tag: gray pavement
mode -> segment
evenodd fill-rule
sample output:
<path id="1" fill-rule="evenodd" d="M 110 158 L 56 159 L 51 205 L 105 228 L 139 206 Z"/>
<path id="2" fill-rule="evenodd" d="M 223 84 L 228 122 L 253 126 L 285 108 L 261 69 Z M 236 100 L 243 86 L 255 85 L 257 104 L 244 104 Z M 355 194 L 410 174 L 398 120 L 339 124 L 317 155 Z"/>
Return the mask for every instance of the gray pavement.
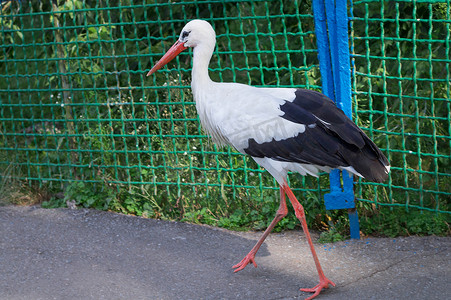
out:
<path id="1" fill-rule="evenodd" d="M 0 299 L 303 299 L 310 294 L 299 291 L 299 287 L 313 287 L 317 282 L 315 267 L 302 231 L 292 231 L 270 235 L 257 256 L 258 269 L 250 266 L 235 275 L 230 267 L 240 261 L 262 233 L 249 232 L 243 233 L 196 225 L 148 219 L 92 210 L 46 209 L 35 207 L 2 206 L 0 210 Z M 329 244 L 316 244 L 317 252 L 326 274 L 337 286 L 323 291 L 317 299 L 451 299 L 451 237 L 373 238 Z"/>

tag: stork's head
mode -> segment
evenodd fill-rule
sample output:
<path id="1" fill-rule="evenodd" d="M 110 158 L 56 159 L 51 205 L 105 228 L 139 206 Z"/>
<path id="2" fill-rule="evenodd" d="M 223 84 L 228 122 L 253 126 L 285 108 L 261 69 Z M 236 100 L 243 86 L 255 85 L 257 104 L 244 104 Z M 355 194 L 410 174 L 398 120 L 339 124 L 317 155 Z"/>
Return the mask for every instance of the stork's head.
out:
<path id="1" fill-rule="evenodd" d="M 177 56 L 181 52 L 189 47 L 203 47 L 214 48 L 215 42 L 216 37 L 215 32 L 212 27 L 209 23 L 203 20 L 192 20 L 185 25 L 181 32 L 178 40 L 154 66 L 147 75 L 148 76 L 152 74 L 165 65 Z"/>
<path id="2" fill-rule="evenodd" d="M 201 44 L 212 43 L 214 44 L 216 36 L 214 31 L 212 27 L 207 21 L 201 20 L 192 20 L 184 26 L 181 32 L 179 37 L 178 42 L 183 43 L 185 47 L 195 47 Z"/>

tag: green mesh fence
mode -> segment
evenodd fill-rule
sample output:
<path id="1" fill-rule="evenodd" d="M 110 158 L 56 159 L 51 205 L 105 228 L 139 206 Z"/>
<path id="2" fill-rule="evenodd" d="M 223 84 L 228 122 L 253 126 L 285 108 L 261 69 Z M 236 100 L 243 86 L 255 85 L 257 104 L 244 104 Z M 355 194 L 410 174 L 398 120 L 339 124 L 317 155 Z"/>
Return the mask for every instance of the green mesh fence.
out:
<path id="1" fill-rule="evenodd" d="M 449 1 L 434 1 L 355 1 L 353 7 L 351 42 L 353 49 L 353 89 L 357 121 L 385 152 L 393 165 L 389 180 L 384 185 L 386 193 L 381 199 L 376 190 L 379 186 L 361 181 L 358 187 L 358 197 L 365 201 L 373 201 L 377 204 L 395 206 L 416 207 L 438 211 L 446 209 L 449 213 L 451 173 L 450 146 L 451 141 L 450 88 L 450 46 L 451 22 Z M 364 189 L 371 185 L 372 189 Z"/>
<path id="2" fill-rule="evenodd" d="M 209 201 L 208 209 L 213 211 L 234 205 L 239 208 L 249 197 L 264 199 L 277 197 L 277 186 L 273 179 L 252 161 L 228 148 L 219 149 L 211 143 L 201 130 L 190 89 L 191 56 L 188 50 L 154 76 L 146 77 L 147 72 L 172 44 L 187 21 L 196 18 L 208 20 L 216 29 L 218 45 L 210 66 L 212 80 L 239 82 L 258 86 L 299 87 L 320 90 L 321 86 L 311 3 L 307 1 L 233 1 L 171 2 L 147 1 L 3 1 L 1 6 L 0 85 L 0 166 L 3 182 L 11 178 L 52 190 L 65 189 L 77 183 L 103 191 L 111 189 L 134 195 L 135 201 L 146 201 L 154 208 L 171 201 L 175 207 L 183 207 L 184 202 L 197 203 Z M 352 48 L 353 92 L 355 120 L 384 151 L 392 164 L 390 179 L 382 185 L 359 180 L 356 186 L 356 194 L 361 203 L 369 202 L 378 205 L 414 207 L 449 214 L 451 190 L 450 146 L 451 142 L 450 65 L 450 2 L 428 1 L 356 1 L 350 5 L 350 44 Z M 290 179 L 295 191 L 311 205 L 320 203 L 329 186 L 327 175 L 319 178 L 295 176 Z"/>

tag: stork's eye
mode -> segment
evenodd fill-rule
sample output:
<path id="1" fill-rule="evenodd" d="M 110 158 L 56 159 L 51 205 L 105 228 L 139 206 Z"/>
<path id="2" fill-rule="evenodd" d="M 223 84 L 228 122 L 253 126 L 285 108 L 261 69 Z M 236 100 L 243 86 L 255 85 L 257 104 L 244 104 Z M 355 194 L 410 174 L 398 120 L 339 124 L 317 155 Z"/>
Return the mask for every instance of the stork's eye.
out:
<path id="1" fill-rule="evenodd" d="M 182 33 L 182 37 L 183 39 L 187 37 L 190 33 L 190 31 L 185 31 Z"/>

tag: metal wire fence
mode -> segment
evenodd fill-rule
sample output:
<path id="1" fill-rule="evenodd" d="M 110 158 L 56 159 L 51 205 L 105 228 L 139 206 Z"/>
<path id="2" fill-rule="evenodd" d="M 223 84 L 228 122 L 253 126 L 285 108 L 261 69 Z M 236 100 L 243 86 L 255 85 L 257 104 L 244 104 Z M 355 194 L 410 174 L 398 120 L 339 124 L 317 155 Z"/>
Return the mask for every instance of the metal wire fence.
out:
<path id="1" fill-rule="evenodd" d="M 52 189 L 63 189 L 75 183 L 91 184 L 96 188 L 113 187 L 118 190 L 137 191 L 154 207 L 170 202 L 209 200 L 211 211 L 230 205 L 230 199 L 240 204 L 252 195 L 262 198 L 277 194 L 274 180 L 250 160 L 228 148 L 219 149 L 211 143 L 201 130 L 189 86 L 191 66 L 189 53 L 181 54 L 168 68 L 149 78 L 144 75 L 176 39 L 183 25 L 190 19 L 201 18 L 211 22 L 217 33 L 218 44 L 210 68 L 212 78 L 217 81 L 234 81 L 258 86 L 299 87 L 320 90 L 321 85 L 312 11 L 310 1 L 211 1 L 193 2 L 56 0 L 52 1 L 1 1 L 0 88 L 0 168 L 3 181 L 12 178 Z M 451 192 L 451 127 L 450 74 L 451 22 L 449 1 L 369 1 L 350 2 L 350 43 L 352 55 L 353 112 L 355 120 L 386 154 L 393 166 L 388 182 L 380 184 L 357 180 L 356 194 L 361 203 L 423 209 L 449 215 Z M 328 190 L 327 176 L 319 178 L 292 176 L 292 185 L 304 198 L 319 201 Z"/>
<path id="2" fill-rule="evenodd" d="M 351 42 L 354 50 L 353 87 L 356 114 L 361 126 L 366 127 L 370 136 L 378 141 L 379 145 L 386 149 L 387 155 L 393 166 L 390 178 L 386 184 L 387 200 L 380 204 L 422 207 L 424 209 L 449 210 L 450 158 L 450 28 L 450 10 L 449 1 L 395 1 L 391 2 L 377 1 L 355 1 L 353 7 Z M 360 198 L 365 198 L 360 188 Z M 361 182 L 360 187 L 369 184 Z M 374 201 L 379 201 L 375 196 Z"/>

